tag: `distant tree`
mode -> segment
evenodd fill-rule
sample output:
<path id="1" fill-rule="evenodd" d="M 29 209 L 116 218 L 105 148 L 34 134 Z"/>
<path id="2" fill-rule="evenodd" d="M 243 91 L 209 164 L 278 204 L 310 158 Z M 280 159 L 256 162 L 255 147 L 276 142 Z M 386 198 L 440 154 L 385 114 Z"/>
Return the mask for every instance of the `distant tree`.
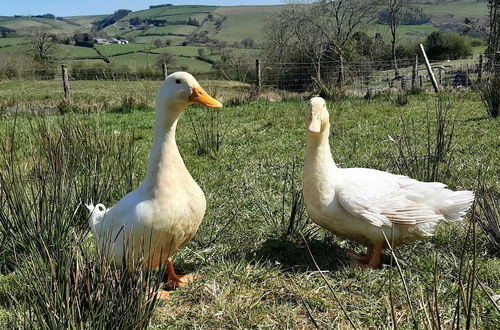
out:
<path id="1" fill-rule="evenodd" d="M 156 39 L 153 41 L 153 45 L 157 48 L 159 48 L 163 46 L 163 41 L 160 39 Z"/>
<path id="2" fill-rule="evenodd" d="M 143 24 L 143 20 L 142 19 L 138 17 L 133 17 L 135 18 L 130 18 L 129 21 L 130 25 L 136 26 L 141 25 Z"/>
<path id="3" fill-rule="evenodd" d="M 26 42 L 28 54 L 37 62 L 45 66 L 50 66 L 61 60 L 67 56 L 61 47 L 58 40 L 57 36 L 50 32 L 46 29 L 38 29 L 29 36 Z"/>
<path id="4" fill-rule="evenodd" d="M 221 60 L 217 62 L 215 66 L 219 72 L 223 75 L 228 79 L 235 79 L 242 82 L 245 82 L 249 73 L 253 71 L 254 65 L 254 58 L 250 57 L 250 55 L 245 53 L 240 50 L 234 49 L 224 49 L 221 54 Z"/>
<path id="5" fill-rule="evenodd" d="M 245 48 L 252 48 L 256 45 L 255 44 L 254 40 L 250 37 L 246 37 L 241 41 L 241 45 Z"/>
<path id="6" fill-rule="evenodd" d="M 75 46 L 86 47 L 93 47 L 94 43 L 94 39 L 92 35 L 88 33 L 75 32 L 73 38 L 75 42 Z"/>
<path id="7" fill-rule="evenodd" d="M 200 25 L 196 18 L 189 17 L 186 23 L 187 23 L 187 25 L 197 26 L 201 26 Z"/>
<path id="8" fill-rule="evenodd" d="M 221 54 L 222 50 L 227 47 L 227 42 L 225 41 L 217 41 L 216 46 L 217 51 L 218 49 L 219 54 Z"/>
<path id="9" fill-rule="evenodd" d="M 207 56 L 206 55 L 206 51 L 205 48 L 198 48 L 197 50 L 198 56 L 203 57 Z"/>
<path id="10" fill-rule="evenodd" d="M 93 28 L 96 30 L 101 30 L 108 26 L 113 24 L 125 17 L 130 13 L 133 11 L 125 9 L 120 9 L 116 11 L 115 10 L 114 14 L 108 16 L 101 20 L 97 21 L 93 23 Z"/>
<path id="11" fill-rule="evenodd" d="M 156 65 L 157 67 L 161 67 L 164 64 L 168 65 L 172 65 L 176 63 L 176 60 L 174 55 L 167 51 L 166 51 L 162 53 L 161 53 L 157 60 Z"/>
<path id="12" fill-rule="evenodd" d="M 307 6 L 301 5 L 289 5 L 278 13 L 270 17 L 265 26 L 266 41 L 264 45 L 265 54 L 270 60 L 279 62 L 298 61 L 312 66 L 316 72 L 315 77 L 321 78 L 321 61 L 334 61 L 338 63 L 336 70 L 338 87 L 343 86 L 345 71 L 345 62 L 349 57 L 349 53 L 351 49 L 352 36 L 357 32 L 367 27 L 376 17 L 378 0 L 358 0 L 354 1 L 348 0 L 321 0 Z M 303 82 L 311 78 L 297 76 L 297 81 Z"/>
<path id="13" fill-rule="evenodd" d="M 396 77 L 399 76 L 399 72 L 397 62 L 396 52 L 397 32 L 398 28 L 401 23 L 401 13 L 405 4 L 403 0 L 387 0 L 387 5 L 386 9 L 382 13 L 386 15 L 379 14 L 379 22 L 381 22 L 389 27 L 391 35 L 391 50 L 393 65 L 394 73 Z"/>
<path id="14" fill-rule="evenodd" d="M 50 19 L 54 19 L 56 18 L 55 15 L 49 13 L 47 14 L 41 15 L 37 15 L 31 17 L 40 18 Z"/>

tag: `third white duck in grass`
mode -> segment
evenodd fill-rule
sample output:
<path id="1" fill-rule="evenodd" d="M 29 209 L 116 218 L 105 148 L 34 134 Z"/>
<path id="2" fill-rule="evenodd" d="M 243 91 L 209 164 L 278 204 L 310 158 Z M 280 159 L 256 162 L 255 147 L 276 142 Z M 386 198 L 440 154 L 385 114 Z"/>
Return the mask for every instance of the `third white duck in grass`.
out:
<path id="1" fill-rule="evenodd" d="M 107 251 L 110 257 L 119 265 L 137 260 L 144 256 L 143 267 L 153 269 L 168 260 L 166 279 L 169 285 L 175 287 L 181 286 L 192 280 L 192 276 L 179 276 L 174 272 L 171 257 L 189 242 L 195 234 L 204 216 L 206 205 L 205 195 L 187 169 L 177 147 L 175 136 L 178 120 L 185 108 L 191 104 L 195 103 L 212 108 L 221 108 L 222 104 L 207 94 L 192 75 L 185 72 L 176 72 L 167 77 L 158 91 L 156 101 L 155 126 L 153 143 L 145 177 L 137 189 L 127 194 L 114 206 L 108 209 L 101 204 L 87 206 L 91 212 L 89 223 L 99 246 Z M 161 294 L 167 296 L 168 292 Z"/>
<path id="2" fill-rule="evenodd" d="M 416 241 L 434 235 L 437 224 L 441 221 L 461 221 L 474 200 L 474 193 L 470 191 L 451 191 L 445 184 L 436 182 L 421 182 L 402 175 L 397 175 L 382 171 L 364 168 L 340 168 L 336 166 L 332 156 L 329 144 L 330 123 L 325 101 L 319 97 L 315 97 L 310 100 L 310 105 L 306 118 L 308 138 L 303 179 L 304 198 L 307 210 L 313 221 L 336 235 L 364 244 L 368 248 L 365 256 L 350 252 L 348 254 L 351 260 L 362 267 L 378 268 L 380 261 L 381 252 L 388 242 L 395 246 Z"/>

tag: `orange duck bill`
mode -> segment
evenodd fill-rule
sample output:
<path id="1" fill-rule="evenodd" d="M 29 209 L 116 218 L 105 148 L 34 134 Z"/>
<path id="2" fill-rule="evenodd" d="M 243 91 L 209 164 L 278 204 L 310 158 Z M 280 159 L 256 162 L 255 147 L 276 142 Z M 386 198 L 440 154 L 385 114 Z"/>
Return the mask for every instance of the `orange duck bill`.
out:
<path id="1" fill-rule="evenodd" d="M 196 86 L 192 88 L 192 93 L 189 99 L 191 102 L 195 103 L 211 108 L 222 108 L 223 106 L 220 102 L 212 97 L 199 86 Z"/>

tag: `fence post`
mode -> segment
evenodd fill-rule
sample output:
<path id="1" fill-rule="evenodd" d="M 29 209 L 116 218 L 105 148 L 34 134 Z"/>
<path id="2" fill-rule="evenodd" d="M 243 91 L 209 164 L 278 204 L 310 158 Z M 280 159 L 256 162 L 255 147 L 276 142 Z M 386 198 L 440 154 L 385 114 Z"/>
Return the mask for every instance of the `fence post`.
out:
<path id="1" fill-rule="evenodd" d="M 467 81 L 467 85 L 469 85 L 470 80 L 471 82 L 470 75 L 470 70 L 469 63 L 466 63 L 466 71 Z"/>
<path id="2" fill-rule="evenodd" d="M 406 89 L 406 77 L 403 75 L 401 78 L 401 88 L 404 92 Z"/>
<path id="3" fill-rule="evenodd" d="M 477 82 L 480 83 L 482 79 L 482 75 L 484 62 L 483 54 L 481 54 L 480 53 L 479 58 L 478 75 Z"/>
<path id="4" fill-rule="evenodd" d="M 417 85 L 418 67 L 418 54 L 416 54 L 415 57 L 415 62 L 412 71 L 412 89 L 416 89 Z"/>
<path id="5" fill-rule="evenodd" d="M 167 78 L 168 74 L 167 67 L 166 63 L 163 63 L 162 66 L 162 70 L 164 78 L 165 79 Z"/>
<path id="6" fill-rule="evenodd" d="M 419 75 L 419 85 L 420 89 L 423 89 L 423 76 L 421 75 Z"/>
<path id="7" fill-rule="evenodd" d="M 63 63 L 61 66 L 62 71 L 63 87 L 64 94 L 64 98 L 66 101 L 69 100 L 70 96 L 69 81 L 68 71 L 65 65 Z"/>
<path id="8" fill-rule="evenodd" d="M 439 69 L 439 85 L 442 86 L 443 86 L 443 68 L 441 67 L 437 68 Z"/>
<path id="9" fill-rule="evenodd" d="M 262 85 L 261 76 L 261 67 L 260 60 L 258 57 L 256 60 L 256 71 L 257 83 L 257 87 L 260 89 Z"/>
<path id="10" fill-rule="evenodd" d="M 428 73 L 434 89 L 437 94 L 439 92 L 439 88 L 434 75 L 433 71 L 426 54 L 425 51 L 424 47 L 421 43 L 420 46 L 425 62 Z"/>

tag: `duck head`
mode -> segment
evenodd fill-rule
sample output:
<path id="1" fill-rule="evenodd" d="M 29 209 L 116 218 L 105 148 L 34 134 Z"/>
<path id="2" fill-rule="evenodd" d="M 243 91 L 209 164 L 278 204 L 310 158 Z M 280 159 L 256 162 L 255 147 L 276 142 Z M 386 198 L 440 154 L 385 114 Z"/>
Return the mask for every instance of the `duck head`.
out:
<path id="1" fill-rule="evenodd" d="M 195 103 L 212 108 L 221 108 L 222 104 L 211 96 L 203 89 L 192 75 L 186 72 L 175 72 L 167 77 L 160 88 L 157 97 L 157 107 L 164 108 L 183 110 L 191 104 Z"/>
<path id="2" fill-rule="evenodd" d="M 327 130 L 329 125 L 329 115 L 328 111 L 326 107 L 326 103 L 324 99 L 320 97 L 313 97 L 310 101 L 309 108 L 307 112 L 306 119 L 306 126 L 309 134 L 316 134 L 321 133 Z"/>

